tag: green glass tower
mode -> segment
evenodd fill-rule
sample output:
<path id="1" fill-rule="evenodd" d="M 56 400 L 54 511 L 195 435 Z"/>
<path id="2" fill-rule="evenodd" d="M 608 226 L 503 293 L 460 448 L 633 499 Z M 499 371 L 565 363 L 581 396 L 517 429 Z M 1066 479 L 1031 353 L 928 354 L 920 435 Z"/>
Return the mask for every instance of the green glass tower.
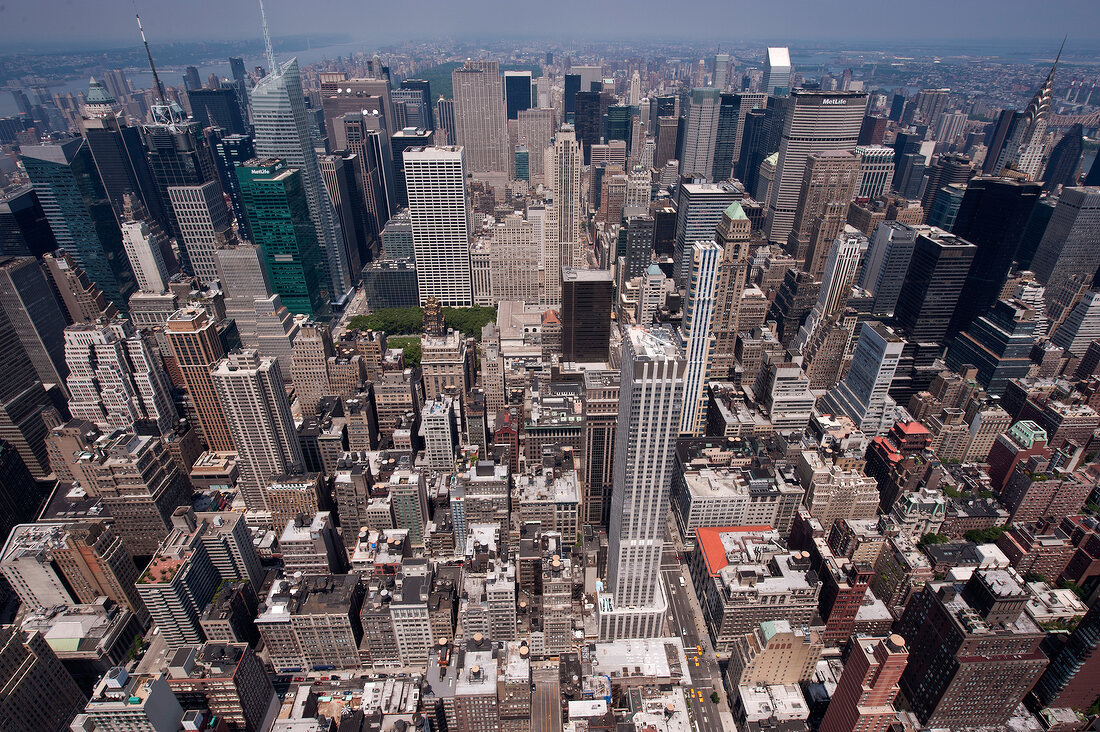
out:
<path id="1" fill-rule="evenodd" d="M 317 239 L 316 230 L 309 213 L 308 201 L 300 173 L 280 159 L 253 159 L 236 167 L 246 214 L 255 244 L 260 246 L 274 292 L 280 295 L 283 303 L 291 312 L 317 318 L 328 316 L 328 304 L 322 293 L 323 282 L 322 255 Z"/>

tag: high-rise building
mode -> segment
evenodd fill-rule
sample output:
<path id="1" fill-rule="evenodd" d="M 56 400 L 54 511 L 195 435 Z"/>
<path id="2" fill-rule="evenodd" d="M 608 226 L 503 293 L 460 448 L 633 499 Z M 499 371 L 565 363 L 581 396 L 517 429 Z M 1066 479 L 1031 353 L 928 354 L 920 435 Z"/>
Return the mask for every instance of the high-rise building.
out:
<path id="1" fill-rule="evenodd" d="M 175 360 L 198 421 L 198 425 L 208 450 L 233 452 L 236 448 L 229 432 L 225 415 L 214 388 L 211 371 L 225 355 L 216 322 L 209 315 L 205 309 L 189 307 L 173 313 L 165 324 L 165 335 L 171 353 Z"/>
<path id="2" fill-rule="evenodd" d="M 303 468 L 303 458 L 282 378 L 273 358 L 261 356 L 254 350 L 244 350 L 231 353 L 212 370 L 212 378 L 217 395 L 225 414 L 227 426 L 237 448 L 241 490 L 249 509 L 263 510 L 265 506 L 263 489 L 275 476 L 300 472 Z"/>
<path id="3" fill-rule="evenodd" d="M 746 287 L 750 261 L 750 223 L 740 204 L 734 201 L 723 213 L 721 221 L 716 228 L 715 241 L 723 248 L 721 262 L 719 266 L 713 325 L 714 345 L 710 360 L 706 381 L 727 379 L 736 362 L 735 350 L 739 331 L 743 330 L 741 319 L 741 300 Z M 649 322 L 638 322 L 647 326 Z"/>
<path id="4" fill-rule="evenodd" d="M 254 142 L 251 134 L 223 135 L 211 129 L 211 142 L 215 161 L 223 191 L 229 196 L 233 212 L 241 238 L 251 242 L 251 235 L 240 188 L 240 183 L 236 173 L 236 167 L 256 157 Z"/>
<path id="5" fill-rule="evenodd" d="M 70 395 L 69 408 L 73 416 L 96 424 L 101 430 L 130 429 L 136 421 L 147 420 L 155 425 L 161 434 L 170 434 L 177 418 L 171 395 L 171 389 L 159 355 L 127 319 L 84 324 L 79 322 L 64 329 L 66 363 L 70 372 L 66 380 Z"/>
<path id="6" fill-rule="evenodd" d="M 698 88 L 692 90 L 686 121 L 679 171 L 681 176 L 700 177 L 711 180 L 719 122 L 721 103 L 721 95 L 717 88 Z"/>
<path id="7" fill-rule="evenodd" d="M 1045 635 L 1022 610 L 1029 594 L 1007 570 L 977 570 L 966 584 L 930 583 L 911 599 L 895 626 L 909 648 L 909 660 L 899 682 L 909 707 L 924 726 L 958 728 L 982 726 L 1001 727 L 1047 666 L 1048 659 L 1039 646 Z"/>
<path id="8" fill-rule="evenodd" d="M 853 152 L 860 158 L 859 178 L 856 186 L 855 197 L 871 199 L 882 195 L 889 185 L 893 177 L 894 169 L 894 151 L 890 148 L 878 144 L 874 145 L 858 145 Z"/>
<path id="9" fill-rule="evenodd" d="M 53 543 L 49 554 L 55 564 L 62 572 L 77 603 L 93 603 L 98 596 L 108 597 L 119 605 L 130 609 L 143 625 L 148 623 L 149 615 L 135 587 L 138 574 L 133 559 L 125 547 L 122 539 L 109 522 L 91 521 L 69 524 L 64 527 L 64 540 Z"/>
<path id="10" fill-rule="evenodd" d="M 761 88 L 764 94 L 776 96 L 787 96 L 791 90 L 791 77 L 792 67 L 790 59 L 789 49 L 785 47 L 767 47 Z"/>
<path id="11" fill-rule="evenodd" d="M 712 241 L 716 226 L 721 222 L 723 213 L 729 206 L 743 197 L 743 192 L 732 183 L 680 183 L 677 188 L 675 259 L 675 279 L 678 286 L 686 287 L 691 265 L 691 247 L 696 241 Z"/>
<path id="12" fill-rule="evenodd" d="M 426 112 L 426 118 L 421 126 L 427 129 L 434 130 L 436 127 L 432 110 L 433 104 L 429 81 L 424 79 L 405 79 L 401 81 L 401 89 L 420 92 Z"/>
<path id="13" fill-rule="evenodd" d="M 820 410 L 850 417 L 860 429 L 869 435 L 884 433 L 893 425 L 895 405 L 888 392 L 900 360 L 904 343 L 889 327 L 877 322 L 866 322 L 862 326 L 848 373 L 840 383 L 825 395 Z"/>
<path id="14" fill-rule="evenodd" d="M 907 273 L 901 287 L 895 311 L 895 321 L 907 340 L 918 343 L 943 344 L 953 312 L 964 289 L 965 280 L 977 251 L 977 247 L 964 239 L 936 230 L 917 235 Z"/>
<path id="15" fill-rule="evenodd" d="M 810 154 L 807 158 L 792 227 L 787 240 L 788 251 L 805 269 L 816 277 L 821 276 L 831 244 L 844 226 L 849 204 L 855 195 L 861 168 L 860 155 L 840 150 L 829 150 Z"/>
<path id="16" fill-rule="evenodd" d="M 932 211 L 936 197 L 944 187 L 956 185 L 965 186 L 975 172 L 970 159 L 967 155 L 955 153 L 946 153 L 938 156 L 933 164 L 926 169 L 927 179 L 921 199 L 921 206 L 927 212 Z"/>
<path id="17" fill-rule="evenodd" d="M 1035 327 L 1034 312 L 1019 300 L 998 300 L 982 315 L 975 320 L 955 338 L 946 355 L 946 362 L 949 368 L 960 372 L 966 366 L 977 367 L 977 381 L 993 396 L 1002 396 L 1010 381 L 1027 376 L 1031 365 L 1029 355 L 1035 342 L 1034 331 Z"/>
<path id="18" fill-rule="evenodd" d="M 682 348 L 687 365 L 684 377 L 684 397 L 679 429 L 680 434 L 702 436 L 706 425 L 706 376 L 710 372 L 709 361 L 714 348 L 714 335 L 715 299 L 719 277 L 718 273 L 723 255 L 723 247 L 717 243 L 711 242 L 696 242 L 692 247 L 692 266 L 684 312 L 682 336 Z"/>
<path id="19" fill-rule="evenodd" d="M 261 659 L 251 647 L 244 643 L 229 643 L 209 641 L 204 644 L 181 646 L 167 658 L 167 683 L 177 698 L 189 706 L 204 708 L 235 730 L 254 732 L 264 729 L 269 714 L 276 704 L 275 691 Z"/>
<path id="20" fill-rule="evenodd" d="M 551 161 L 553 207 L 543 239 L 543 290 L 545 302 L 550 305 L 561 301 L 561 287 L 558 278 L 561 267 L 572 267 L 574 253 L 581 241 L 581 182 L 582 156 L 576 132 L 570 125 L 563 125 L 554 137 Z"/>
<path id="21" fill-rule="evenodd" d="M 316 227 L 310 217 L 309 200 L 302 171 L 288 167 L 287 161 L 277 159 L 255 159 L 236 169 L 254 241 L 263 253 L 265 268 L 270 278 L 272 290 L 280 295 L 291 312 L 319 317 L 327 312 L 328 302 L 324 296 L 326 283 L 323 267 L 323 256 L 318 244 Z"/>
<path id="22" fill-rule="evenodd" d="M 34 729 L 46 732 L 64 732 L 70 729 L 70 722 L 83 710 L 86 699 L 43 635 L 38 632 L 25 633 L 14 625 L 0 626 L 0 668 L 4 669 L 5 682 L 0 700 L 0 727 L 11 729 Z"/>
<path id="23" fill-rule="evenodd" d="M 127 115 L 104 85 L 93 78 L 90 82 L 82 117 L 81 126 L 100 178 L 117 216 L 121 219 L 126 194 L 138 197 L 144 206 L 163 227 L 168 223 L 146 156 L 140 127 L 127 124 Z"/>
<path id="24" fill-rule="evenodd" d="M 610 270 L 591 270 L 563 267 L 561 271 L 562 354 L 562 361 L 577 363 L 603 363 L 608 361 L 611 320 L 610 316 L 613 299 L 613 278 Z"/>
<path id="25" fill-rule="evenodd" d="M 210 127 L 220 127 L 230 134 L 247 134 L 248 130 L 242 113 L 242 107 L 238 91 L 231 83 L 214 89 L 198 89 L 188 90 L 187 96 L 193 119 L 197 121 L 202 129 Z"/>
<path id="26" fill-rule="evenodd" d="M 856 146 L 868 96 L 862 92 L 829 92 L 796 90 L 791 93 L 782 122 L 774 180 L 769 189 L 767 205 L 767 238 L 773 242 L 784 243 L 793 227 L 804 173 L 810 154 L 833 150 L 852 151 Z"/>
<path id="27" fill-rule="evenodd" d="M 512 120 L 517 119 L 518 112 L 531 108 L 532 92 L 532 75 L 530 71 L 505 71 L 503 75 L 504 79 L 504 91 L 507 113 L 507 119 Z"/>
<path id="28" fill-rule="evenodd" d="M 0 308 L 0 373 L 4 373 L 4 378 L 0 383 L 0 439 L 16 450 L 28 470 L 36 477 L 46 477 L 51 471 L 45 441 L 48 430 L 45 411 L 52 403 L 36 373 L 33 363 L 21 343 L 16 330 L 4 311 Z"/>
<path id="29" fill-rule="evenodd" d="M 324 322 L 306 321 L 299 324 L 299 329 L 292 346 L 292 376 L 302 415 L 308 417 L 316 414 L 322 397 L 333 393 L 330 388 L 327 369 L 329 357 L 335 355 L 330 328 Z"/>
<path id="30" fill-rule="evenodd" d="M 659 568 L 675 452 L 674 448 L 684 396 L 684 378 L 687 364 L 672 333 L 663 330 L 634 327 L 624 334 L 621 393 L 615 439 L 615 462 L 610 518 L 606 591 L 596 598 L 601 640 L 655 637 L 664 621 L 666 602 L 660 587 Z"/>
<path id="31" fill-rule="evenodd" d="M 64 340 L 62 332 L 66 324 L 65 312 L 59 304 L 38 261 L 32 257 L 9 257 L 0 255 L 0 308 L 17 335 L 42 384 L 55 384 L 64 389 L 64 379 L 68 371 L 64 357 Z"/>
<path id="32" fill-rule="evenodd" d="M 133 275 L 123 248 L 121 233 L 109 199 L 97 172 L 89 147 L 81 138 L 75 138 L 64 142 L 21 147 L 21 157 L 24 168 L 46 213 L 56 242 L 81 266 L 96 285 L 119 310 L 125 311 L 128 298 L 135 288 Z"/>
<path id="33" fill-rule="evenodd" d="M 1093 605 L 1070 634 L 1067 642 L 1058 649 L 1051 658 L 1051 662 L 1035 686 L 1034 695 L 1043 706 L 1053 708 L 1070 708 L 1082 711 L 1093 704 L 1097 695 L 1094 681 L 1100 670 L 1100 606 Z"/>
<path id="34" fill-rule="evenodd" d="M 997 301 L 1002 286 L 1016 257 L 1018 247 L 1030 217 L 1041 192 L 1041 185 L 1037 183 L 999 178 L 978 177 L 969 180 L 951 232 L 978 247 L 965 282 L 967 297 L 961 299 L 954 315 L 949 333 L 960 332 Z"/>
<path id="35" fill-rule="evenodd" d="M 1092 277 L 1100 264 L 1100 249 L 1094 245 L 1100 236 L 1100 187 L 1073 187 L 1063 189 L 1031 263 L 1031 268 L 1040 283 L 1044 285 L 1048 306 L 1058 296 L 1060 291 L 1075 282 L 1079 284 Z"/>
<path id="36" fill-rule="evenodd" d="M 209 181 L 200 185 L 190 186 L 169 186 L 167 192 L 188 256 L 193 273 L 203 285 L 209 285 L 218 279 L 215 261 L 215 249 L 233 238 L 231 217 L 224 201 L 222 186 L 216 181 Z M 241 199 L 242 211 L 245 204 L 241 189 L 240 180 L 236 179 L 237 194 Z M 251 229 L 245 228 L 250 235 Z"/>
<path id="37" fill-rule="evenodd" d="M 435 114 L 437 122 L 435 129 L 437 133 L 438 143 L 442 145 L 457 145 L 457 136 L 455 118 L 455 105 L 453 99 L 446 99 L 441 96 L 436 103 L 436 109 Z"/>
<path id="38" fill-rule="evenodd" d="M 306 117 L 306 110 L 297 60 L 293 58 L 258 81 L 250 93 L 255 152 L 260 159 L 282 159 L 286 168 L 299 170 L 307 205 L 306 210 L 315 228 L 315 246 L 320 247 L 322 276 L 321 299 L 340 299 L 351 289 L 353 277 L 343 244 L 343 235 L 331 201 L 325 192 Z"/>
<path id="39" fill-rule="evenodd" d="M 162 252 L 160 239 L 163 235 L 158 229 L 154 230 L 144 221 L 127 221 L 122 224 L 123 244 L 140 291 L 148 293 L 163 293 L 167 291 L 168 275 Z"/>
<path id="40" fill-rule="evenodd" d="M 409 196 L 409 212 L 411 219 L 418 285 L 421 304 L 429 297 L 436 297 L 444 307 L 462 307 L 471 305 L 473 300 L 469 246 L 471 228 L 470 211 L 465 188 L 467 167 L 464 147 L 409 148 L 404 154 L 406 184 Z"/>
<path id="41" fill-rule="evenodd" d="M 1023 112 L 1015 115 L 996 159 L 994 174 L 1001 174 L 1007 167 L 1018 171 L 1033 181 L 1038 177 L 1046 150 L 1046 132 L 1053 110 L 1054 95 L 1053 82 L 1061 52 L 1061 48 L 1047 77 Z"/>
<path id="42" fill-rule="evenodd" d="M 910 261 L 918 233 L 917 229 L 895 221 L 884 221 L 876 227 L 869 243 L 861 271 L 859 285 L 874 296 L 872 314 L 885 317 L 893 314 Z"/>
<path id="43" fill-rule="evenodd" d="M 824 732 L 887 732 L 897 720 L 894 701 L 899 691 L 899 680 L 907 664 L 908 653 L 901 635 L 891 635 L 885 638 L 861 637 L 854 643 L 836 690 L 831 698 L 820 728 Z"/>
<path id="44" fill-rule="evenodd" d="M 1081 170 L 1081 162 L 1083 151 L 1083 127 L 1078 123 L 1070 127 L 1050 152 L 1048 163 L 1044 169 L 1042 177 L 1044 191 L 1052 191 L 1059 186 L 1072 186 L 1077 184 L 1078 175 Z"/>
<path id="45" fill-rule="evenodd" d="M 465 149 L 467 169 L 472 173 L 487 173 L 492 172 L 508 174 L 510 170 L 507 118 L 502 80 L 498 61 L 472 61 L 468 60 L 463 66 L 455 69 L 452 73 L 456 143 Z M 530 98 L 528 81 L 528 108 Z"/>
<path id="46" fill-rule="evenodd" d="M 41 257 L 44 253 L 55 250 L 57 245 L 45 213 L 32 186 L 20 186 L 0 195 L 0 256 L 28 256 Z"/>

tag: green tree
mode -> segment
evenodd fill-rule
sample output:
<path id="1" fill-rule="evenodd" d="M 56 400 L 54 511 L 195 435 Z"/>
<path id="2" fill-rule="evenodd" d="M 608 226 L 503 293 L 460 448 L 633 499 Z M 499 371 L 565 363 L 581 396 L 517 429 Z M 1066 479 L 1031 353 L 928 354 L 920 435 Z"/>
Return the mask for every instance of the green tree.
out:
<path id="1" fill-rule="evenodd" d="M 919 546 L 926 546 L 947 543 L 951 539 L 943 534 L 927 533 L 919 540 Z"/>
<path id="2" fill-rule="evenodd" d="M 387 338 L 387 348 L 398 348 L 402 349 L 406 365 L 407 367 L 420 366 L 422 356 L 421 341 L 419 336 L 395 336 Z"/>
<path id="3" fill-rule="evenodd" d="M 710 698 L 712 702 L 712 703 L 716 704 L 718 703 L 720 698 L 718 693 L 715 691 L 711 694 Z"/>
<path id="4" fill-rule="evenodd" d="M 485 325 L 496 321 L 497 312 L 494 307 L 474 306 L 466 308 L 443 308 L 444 321 L 446 326 L 460 332 L 465 336 L 480 339 L 482 329 Z"/>
<path id="5" fill-rule="evenodd" d="M 349 323 L 349 328 L 353 329 L 382 331 L 388 335 L 411 334 L 419 334 L 422 329 L 423 314 L 421 308 L 383 308 L 374 311 L 368 315 L 354 316 Z"/>
<path id="6" fill-rule="evenodd" d="M 965 537 L 967 540 L 977 544 L 989 543 L 993 543 L 998 540 L 1005 530 L 1003 526 L 995 526 L 983 529 L 976 529 L 966 532 Z"/>

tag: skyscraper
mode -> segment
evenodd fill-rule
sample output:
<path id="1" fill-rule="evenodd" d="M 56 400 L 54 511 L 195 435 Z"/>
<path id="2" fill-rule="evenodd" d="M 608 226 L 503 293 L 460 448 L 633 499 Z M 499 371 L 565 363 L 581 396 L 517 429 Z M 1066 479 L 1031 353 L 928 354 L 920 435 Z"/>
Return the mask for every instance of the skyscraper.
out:
<path id="1" fill-rule="evenodd" d="M 976 246 L 977 250 L 965 283 L 966 298 L 961 299 L 954 315 L 949 333 L 954 334 L 963 330 L 997 300 L 1002 286 L 1016 257 L 1017 249 L 1035 205 L 1041 193 L 1041 184 L 1001 178 L 978 177 L 970 180 L 956 216 L 952 233 Z"/>
<path id="2" fill-rule="evenodd" d="M 1006 167 L 1018 170 L 1032 180 L 1037 179 L 1046 148 L 1046 131 L 1053 109 L 1053 81 L 1061 51 L 1061 48 L 1047 77 L 1022 114 L 1014 118 L 1012 126 L 1006 137 L 1004 145 L 999 154 L 994 173 L 1002 173 Z"/>
<path id="3" fill-rule="evenodd" d="M 51 732 L 62 732 L 69 729 L 69 724 L 84 708 L 85 698 L 70 674 L 62 664 L 42 634 L 38 632 L 24 633 L 17 625 L 0 626 L 0 668 L 4 668 L 7 681 L 3 700 L 0 704 L 0 727 L 11 729 L 30 728 Z"/>
<path id="4" fill-rule="evenodd" d="M 682 340 L 682 348 L 687 365 L 684 377 L 684 397 L 679 429 L 680 434 L 702 436 L 706 423 L 706 405 L 707 393 L 705 387 L 714 340 L 712 326 L 714 321 L 715 297 L 719 277 L 718 272 L 724 248 L 712 240 L 711 242 L 696 242 L 692 247 L 692 266 L 684 313 Z"/>
<path id="5" fill-rule="evenodd" d="M 35 192 L 31 186 L 20 186 L 0 195 L 0 255 L 15 256 L 39 256 L 55 249 L 57 245 L 48 220 Z"/>
<path id="6" fill-rule="evenodd" d="M 816 277 L 821 276 L 830 247 L 834 239 L 840 232 L 846 220 L 848 206 L 855 194 L 861 168 L 861 158 L 854 153 L 838 150 L 831 150 L 810 154 L 807 159 L 792 228 L 787 241 L 788 252 L 809 272 Z"/>
<path id="7" fill-rule="evenodd" d="M 682 183 L 677 186 L 675 261 L 675 279 L 678 286 L 686 287 L 691 265 L 691 246 L 698 241 L 711 241 L 715 228 L 721 220 L 723 211 L 743 196 L 742 192 L 731 183 Z"/>
<path id="8" fill-rule="evenodd" d="M 831 698 L 820 728 L 824 732 L 886 732 L 898 719 L 893 703 L 899 691 L 899 680 L 907 664 L 908 654 L 903 638 L 897 634 L 885 638 L 863 637 L 854 642 L 836 690 Z"/>
<path id="9" fill-rule="evenodd" d="M 698 88 L 692 90 L 691 99 L 688 111 L 679 171 L 681 176 L 701 177 L 711 181 L 721 105 L 721 96 L 719 90 L 714 88 Z"/>
<path id="10" fill-rule="evenodd" d="M 241 105 L 237 90 L 231 84 L 215 89 L 203 89 L 189 90 L 187 94 L 193 118 L 199 123 L 201 130 L 210 127 L 220 127 L 230 134 L 246 134 L 248 130 L 241 112 Z"/>
<path id="11" fill-rule="evenodd" d="M 1031 365 L 1029 356 L 1036 339 L 1034 334 L 1035 328 L 1034 312 L 1020 301 L 998 300 L 982 315 L 969 324 L 966 330 L 957 336 L 947 352 L 946 361 L 948 367 L 959 372 L 968 365 L 977 368 L 977 381 L 992 395 L 1001 397 L 1011 380 L 1027 376 Z"/>
<path id="12" fill-rule="evenodd" d="M 466 150 L 466 168 L 473 173 L 497 172 L 506 174 L 510 171 L 507 121 L 502 80 L 498 61 L 474 61 L 468 60 L 462 67 L 454 69 L 452 76 L 457 143 Z M 530 94 L 528 89 L 528 108 Z"/>
<path id="13" fill-rule="evenodd" d="M 236 448 L 228 430 L 225 414 L 215 392 L 210 370 L 225 356 L 215 323 L 203 308 L 184 308 L 171 315 L 165 324 L 165 336 L 183 379 L 189 398 L 197 416 L 204 440 L 209 450 L 233 452 Z"/>
<path id="14" fill-rule="evenodd" d="M 601 640 L 655 637 L 664 621 L 666 602 L 660 587 L 659 570 L 672 469 L 675 460 L 674 449 L 684 397 L 684 378 L 687 364 L 673 334 L 665 330 L 634 327 L 624 334 L 618 421 L 615 436 L 615 456 L 609 533 L 607 583 L 596 601 Z"/>
<path id="15" fill-rule="evenodd" d="M 596 270 L 561 267 L 562 360 L 566 362 L 583 363 L 602 363 L 608 361 L 613 293 L 613 278 L 610 270 Z"/>
<path id="16" fill-rule="evenodd" d="M 531 108 L 532 75 L 530 71 L 504 71 L 504 89 L 507 113 L 507 119 L 512 120 L 516 119 L 519 111 Z"/>
<path id="17" fill-rule="evenodd" d="M 167 290 L 168 274 L 163 257 L 159 237 L 163 236 L 158 229 L 154 230 L 145 221 L 127 221 L 122 224 L 123 243 L 140 291 L 150 293 L 162 293 Z"/>
<path id="18" fill-rule="evenodd" d="M 1081 169 L 1081 161 L 1083 150 L 1083 126 L 1078 123 L 1069 128 L 1051 151 L 1048 162 L 1044 169 L 1042 177 L 1044 191 L 1052 191 L 1058 186 L 1071 186 L 1076 184 L 1078 175 Z"/>
<path id="19" fill-rule="evenodd" d="M 236 167 L 256 157 L 254 144 L 251 135 L 222 135 L 217 131 L 211 130 L 211 138 L 215 161 L 223 191 L 229 195 L 240 235 L 243 240 L 252 241 L 241 193 L 239 180 L 236 173 Z"/>
<path id="20" fill-rule="evenodd" d="M 427 117 L 423 126 L 427 129 L 434 130 L 436 126 L 433 113 L 433 101 L 430 88 L 430 81 L 422 79 L 405 79 L 401 81 L 401 89 L 408 90 L 412 90 L 420 92 L 426 111 Z"/>
<path id="21" fill-rule="evenodd" d="M 909 267 L 901 288 L 895 312 L 895 320 L 908 341 L 931 344 L 943 344 L 950 320 L 964 289 L 965 280 L 978 248 L 964 239 L 935 230 L 926 234 L 921 232 L 916 239 Z"/>
<path id="22" fill-rule="evenodd" d="M 865 322 L 862 327 L 849 370 L 843 381 L 826 394 L 820 407 L 821 411 L 850 417 L 860 429 L 869 435 L 885 433 L 894 423 L 894 400 L 889 396 L 888 391 L 901 357 L 904 343 L 889 327 L 877 322 Z"/>
<path id="23" fill-rule="evenodd" d="M 1081 281 L 1095 273 L 1100 262 L 1100 247 L 1095 246 L 1100 237 L 1100 187 L 1071 187 L 1063 190 L 1031 263 L 1031 268 L 1046 289 L 1046 296 L 1048 305 L 1057 294 L 1075 276 Z"/>
<path id="24" fill-rule="evenodd" d="M 787 96 L 791 90 L 791 74 L 792 68 L 790 58 L 789 49 L 785 47 L 768 47 L 766 53 L 762 83 L 762 90 L 766 95 L 781 96 Z"/>
<path id="25" fill-rule="evenodd" d="M 69 369 L 67 384 L 70 395 L 69 408 L 74 418 L 88 420 L 105 432 L 120 429 L 132 429 L 135 422 L 148 419 L 162 434 L 170 433 L 178 417 L 171 398 L 171 388 L 160 357 L 128 320 L 116 319 L 91 323 L 77 323 L 64 329 L 66 363 Z"/>
<path id="26" fill-rule="evenodd" d="M 449 307 L 469 307 L 473 299 L 469 245 L 471 222 L 465 187 L 467 168 L 464 147 L 410 148 L 403 153 L 420 301 L 424 302 L 429 296 L 436 297 L 442 305 Z"/>
<path id="27" fill-rule="evenodd" d="M 64 390 L 64 379 L 68 372 L 64 357 L 64 340 L 62 332 L 67 323 L 64 310 L 58 302 L 37 260 L 32 257 L 0 257 L 0 309 L 13 328 L 42 384 L 55 384 Z"/>
<path id="28" fill-rule="evenodd" d="M 917 229 L 895 221 L 884 221 L 877 226 L 870 240 L 861 271 L 859 285 L 873 294 L 872 314 L 885 317 L 893 314 L 910 261 L 918 233 Z"/>
<path id="29" fill-rule="evenodd" d="M 225 204 L 222 188 L 217 181 L 209 181 L 200 185 L 188 186 L 170 186 L 167 191 L 170 203 L 186 248 L 192 271 L 201 284 L 208 285 L 217 280 L 217 272 L 214 255 L 216 248 L 233 238 L 232 225 L 229 211 Z M 237 193 L 240 197 L 240 182 L 234 170 Z M 251 235 L 246 222 L 245 230 Z M 244 205 L 242 196 L 242 210 Z"/>
<path id="30" fill-rule="evenodd" d="M 135 288 L 133 275 L 123 248 L 121 233 L 109 200 L 97 173 L 91 153 L 84 140 L 76 138 L 64 142 L 21 147 L 24 168 L 45 210 L 58 246 L 65 249 L 119 310 L 126 311 L 128 297 Z"/>
<path id="31" fill-rule="evenodd" d="M 264 489 L 273 478 L 280 475 L 298 473 L 303 469 L 303 458 L 281 374 L 273 358 L 260 356 L 255 350 L 233 351 L 213 369 L 211 376 L 230 433 L 237 448 L 241 490 L 247 506 L 254 510 L 265 510 Z"/>
<path id="32" fill-rule="evenodd" d="M 285 160 L 256 158 L 237 168 L 244 203 L 255 243 L 260 246 L 273 291 L 280 295 L 292 312 L 317 317 L 328 311 L 328 303 L 322 294 L 325 290 L 322 257 L 317 240 L 317 229 L 310 217 L 308 196 L 301 171 L 290 167 Z"/>
<path id="33" fill-rule="evenodd" d="M 736 361 L 735 350 L 739 331 L 744 329 L 741 323 L 741 302 L 747 281 L 750 259 L 750 223 L 740 204 L 734 201 L 724 212 L 715 232 L 715 240 L 723 249 L 718 277 L 713 325 L 714 345 L 710 360 L 706 381 L 728 379 Z"/>
<path id="34" fill-rule="evenodd" d="M 785 243 L 793 226 L 804 172 L 810 155 L 828 150 L 852 151 L 856 146 L 868 96 L 862 92 L 827 92 L 794 90 L 791 95 L 782 124 L 774 182 L 769 188 L 766 233 L 770 242 Z"/>
<path id="35" fill-rule="evenodd" d="M 860 172 L 855 194 L 857 198 L 873 198 L 882 194 L 887 188 L 892 180 L 894 169 L 894 151 L 890 148 L 880 145 L 860 145 L 855 148 L 854 153 L 860 157 Z"/>
<path id="36" fill-rule="evenodd" d="M 543 270 L 545 299 L 549 303 L 559 302 L 561 298 L 559 275 L 561 267 L 572 266 L 574 252 L 580 244 L 581 204 L 581 169 L 583 165 L 581 151 L 575 132 L 571 126 L 564 124 L 554 137 L 552 157 L 552 182 L 553 208 L 551 213 L 549 229 L 544 236 Z"/>
<path id="37" fill-rule="evenodd" d="M 350 270 L 339 222 L 331 202 L 325 192 L 306 117 L 306 110 L 297 60 L 293 58 L 258 81 L 250 95 L 254 129 L 255 154 L 260 158 L 280 158 L 287 168 L 298 169 L 308 205 L 307 210 L 315 228 L 315 241 L 321 252 L 321 266 L 325 285 L 321 289 L 321 299 L 340 299 L 351 289 L 354 275 Z"/>

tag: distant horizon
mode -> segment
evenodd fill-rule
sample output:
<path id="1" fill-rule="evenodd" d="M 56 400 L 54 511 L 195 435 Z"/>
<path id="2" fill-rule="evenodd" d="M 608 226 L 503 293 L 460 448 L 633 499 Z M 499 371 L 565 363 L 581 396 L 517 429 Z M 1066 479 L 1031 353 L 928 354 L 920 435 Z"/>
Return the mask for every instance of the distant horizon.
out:
<path id="1" fill-rule="evenodd" d="M 865 13 L 861 3 L 822 3 L 811 0 L 794 0 L 767 6 L 715 0 L 694 0 L 688 12 L 670 12 L 669 3 L 646 0 L 594 3 L 581 0 L 559 0 L 552 6 L 528 10 L 503 0 L 471 0 L 461 5 L 440 0 L 420 0 L 411 14 L 404 5 L 366 5 L 348 0 L 331 0 L 319 6 L 288 0 L 267 0 L 266 13 L 273 37 L 344 36 L 352 42 L 383 46 L 406 42 L 542 42 L 562 44 L 604 42 L 727 44 L 755 42 L 880 44 L 884 48 L 930 43 L 943 46 L 1058 43 L 1069 33 L 1069 53 L 1100 47 L 1100 4 L 1092 0 L 1066 0 L 1039 6 L 1032 0 L 926 0 L 918 10 L 910 6 L 879 6 Z M 8 0 L 0 5 L 0 55 L 20 51 L 73 53 L 130 48 L 139 43 L 134 13 L 141 13 L 151 43 L 255 42 L 261 37 L 259 8 L 256 0 L 231 3 L 197 0 L 187 3 L 91 3 L 20 0 Z M 1089 37 L 1073 36 L 1086 28 Z M 1036 23 L 1042 30 L 1042 38 L 1036 38 Z"/>

